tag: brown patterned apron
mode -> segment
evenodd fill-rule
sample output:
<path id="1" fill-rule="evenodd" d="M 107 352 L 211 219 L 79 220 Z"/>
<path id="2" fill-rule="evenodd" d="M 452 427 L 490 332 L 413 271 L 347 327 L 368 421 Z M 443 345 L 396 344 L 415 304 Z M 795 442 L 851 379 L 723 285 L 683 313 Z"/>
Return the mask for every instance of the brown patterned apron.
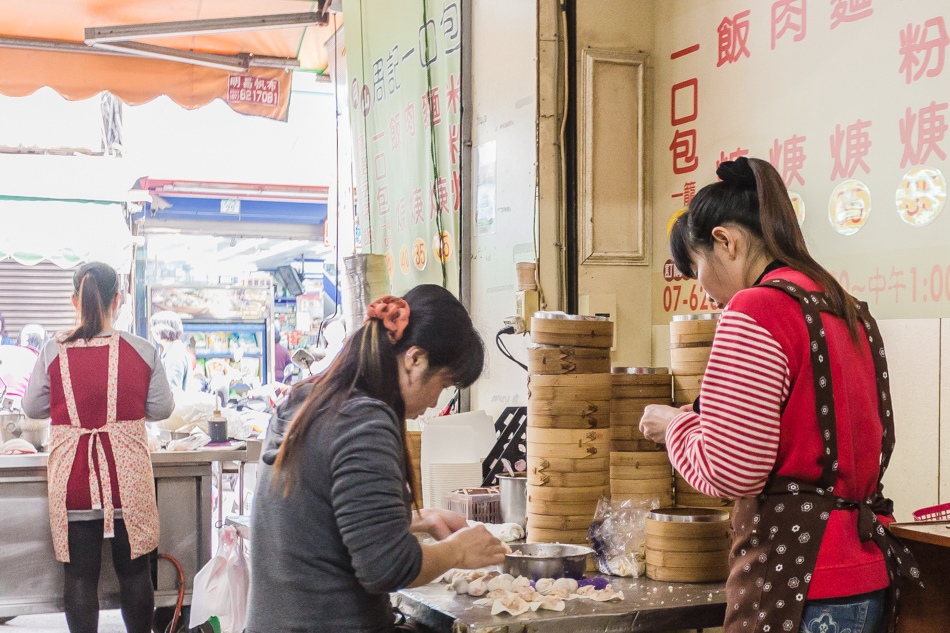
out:
<path id="1" fill-rule="evenodd" d="M 890 613 L 888 631 L 895 630 L 899 595 L 898 580 L 920 577 L 917 565 L 909 550 L 881 524 L 877 517 L 892 515 L 893 502 L 883 496 L 881 480 L 888 465 L 895 443 L 886 358 L 879 330 L 865 303 L 859 303 L 859 312 L 864 324 L 874 361 L 878 392 L 879 412 L 883 425 L 883 438 L 877 491 L 867 500 L 848 500 L 834 494 L 838 457 L 836 424 L 829 352 L 820 312 L 831 312 L 824 293 L 813 293 L 782 279 L 772 279 L 758 285 L 783 291 L 800 302 L 811 342 L 810 350 L 815 384 L 816 412 L 824 449 L 822 475 L 815 484 L 771 475 L 759 497 L 737 500 L 733 516 L 734 542 L 730 557 L 730 574 L 727 584 L 726 633 L 764 633 L 797 632 L 828 519 L 834 510 L 858 510 L 858 532 L 863 543 L 873 540 L 883 553 L 891 581 L 889 596 Z"/>

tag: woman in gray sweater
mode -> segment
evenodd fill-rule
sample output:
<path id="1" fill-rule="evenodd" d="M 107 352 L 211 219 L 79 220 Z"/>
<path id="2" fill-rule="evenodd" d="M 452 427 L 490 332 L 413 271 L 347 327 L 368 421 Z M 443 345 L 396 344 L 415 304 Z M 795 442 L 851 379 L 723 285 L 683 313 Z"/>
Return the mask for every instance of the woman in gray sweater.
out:
<path id="1" fill-rule="evenodd" d="M 395 630 L 388 592 L 429 582 L 451 568 L 476 568 L 503 562 L 505 548 L 481 526 L 470 528 L 462 517 L 445 511 L 412 511 L 412 477 L 405 437 L 405 419 L 416 417 L 435 404 L 443 389 L 453 386 L 468 387 L 480 376 L 484 361 L 483 344 L 462 304 L 448 291 L 438 286 L 424 285 L 411 290 L 403 299 L 388 296 L 371 305 L 367 321 L 350 339 L 326 373 L 295 388 L 272 422 L 252 516 L 251 575 L 248 633 L 387 632 Z M 412 533 L 425 531 L 440 541 L 431 545 L 421 545 Z"/>

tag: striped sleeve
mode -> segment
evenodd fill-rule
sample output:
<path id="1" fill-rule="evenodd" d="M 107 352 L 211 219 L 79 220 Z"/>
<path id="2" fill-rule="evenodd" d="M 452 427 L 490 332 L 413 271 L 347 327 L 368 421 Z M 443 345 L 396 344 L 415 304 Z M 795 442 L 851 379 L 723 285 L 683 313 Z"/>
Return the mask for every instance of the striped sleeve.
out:
<path id="1" fill-rule="evenodd" d="M 788 359 L 778 342 L 750 316 L 736 311 L 724 311 L 718 325 L 709 361 L 701 387 L 701 414 L 685 413 L 674 419 L 667 430 L 667 447 L 674 466 L 690 485 L 706 495 L 730 498 L 753 497 L 761 492 L 775 464 L 779 447 L 781 411 L 790 391 Z"/>

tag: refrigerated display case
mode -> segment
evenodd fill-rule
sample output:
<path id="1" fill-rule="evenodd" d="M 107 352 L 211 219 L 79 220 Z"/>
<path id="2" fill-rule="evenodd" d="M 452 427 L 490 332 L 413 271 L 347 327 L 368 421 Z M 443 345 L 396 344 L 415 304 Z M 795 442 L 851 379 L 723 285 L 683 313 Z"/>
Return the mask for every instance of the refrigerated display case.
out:
<path id="1" fill-rule="evenodd" d="M 274 381 L 274 307 L 272 287 L 218 286 L 156 286 L 150 288 L 149 316 L 163 310 L 175 311 L 182 319 L 185 342 L 195 354 L 197 364 L 196 372 L 210 379 L 225 373 L 230 375 L 233 383 L 242 383 L 254 386 Z"/>

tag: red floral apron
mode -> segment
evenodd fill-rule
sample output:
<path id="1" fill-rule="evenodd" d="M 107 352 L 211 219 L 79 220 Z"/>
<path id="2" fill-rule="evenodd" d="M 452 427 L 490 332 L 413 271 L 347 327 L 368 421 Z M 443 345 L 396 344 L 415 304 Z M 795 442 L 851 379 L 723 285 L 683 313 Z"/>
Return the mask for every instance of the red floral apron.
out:
<path id="1" fill-rule="evenodd" d="M 129 537 L 132 559 L 136 558 L 157 548 L 159 539 L 159 522 L 151 463 L 144 420 L 117 420 L 118 360 L 120 334 L 116 332 L 110 336 L 59 344 L 59 359 L 61 376 L 70 423 L 52 425 L 48 460 L 49 512 L 56 559 L 62 562 L 69 562 L 68 539 L 68 514 L 66 506 L 67 487 L 80 438 L 89 434 L 87 453 L 92 509 L 103 510 L 105 539 L 114 537 L 114 512 L 111 480 L 108 463 L 100 435 L 108 434 L 115 463 L 123 517 Z M 70 375 L 68 348 L 109 346 L 109 354 L 106 425 L 95 429 L 83 428 L 80 421 Z M 94 468 L 93 450 L 97 455 L 98 469 Z"/>
<path id="2" fill-rule="evenodd" d="M 785 280 L 773 279 L 759 285 L 780 290 L 800 301 L 810 338 L 816 400 L 816 412 L 824 449 L 822 473 L 817 484 L 771 475 L 762 494 L 755 498 L 737 500 L 733 518 L 734 542 L 730 557 L 730 574 L 727 584 L 727 606 L 725 629 L 727 633 L 764 633 L 797 632 L 828 519 L 834 510 L 858 510 L 858 533 L 863 542 L 873 541 L 883 553 L 891 581 L 889 597 L 889 631 L 894 631 L 897 617 L 898 580 L 920 577 L 917 565 L 909 550 L 885 528 L 878 517 L 892 515 L 893 502 L 883 496 L 880 480 L 886 470 L 895 444 L 886 359 L 880 332 L 865 303 L 859 303 L 859 310 L 869 341 L 877 378 L 879 414 L 884 427 L 877 492 L 866 500 L 850 500 L 834 495 L 838 457 L 836 421 L 828 346 L 820 314 L 830 310 L 824 293 L 811 293 Z"/>

